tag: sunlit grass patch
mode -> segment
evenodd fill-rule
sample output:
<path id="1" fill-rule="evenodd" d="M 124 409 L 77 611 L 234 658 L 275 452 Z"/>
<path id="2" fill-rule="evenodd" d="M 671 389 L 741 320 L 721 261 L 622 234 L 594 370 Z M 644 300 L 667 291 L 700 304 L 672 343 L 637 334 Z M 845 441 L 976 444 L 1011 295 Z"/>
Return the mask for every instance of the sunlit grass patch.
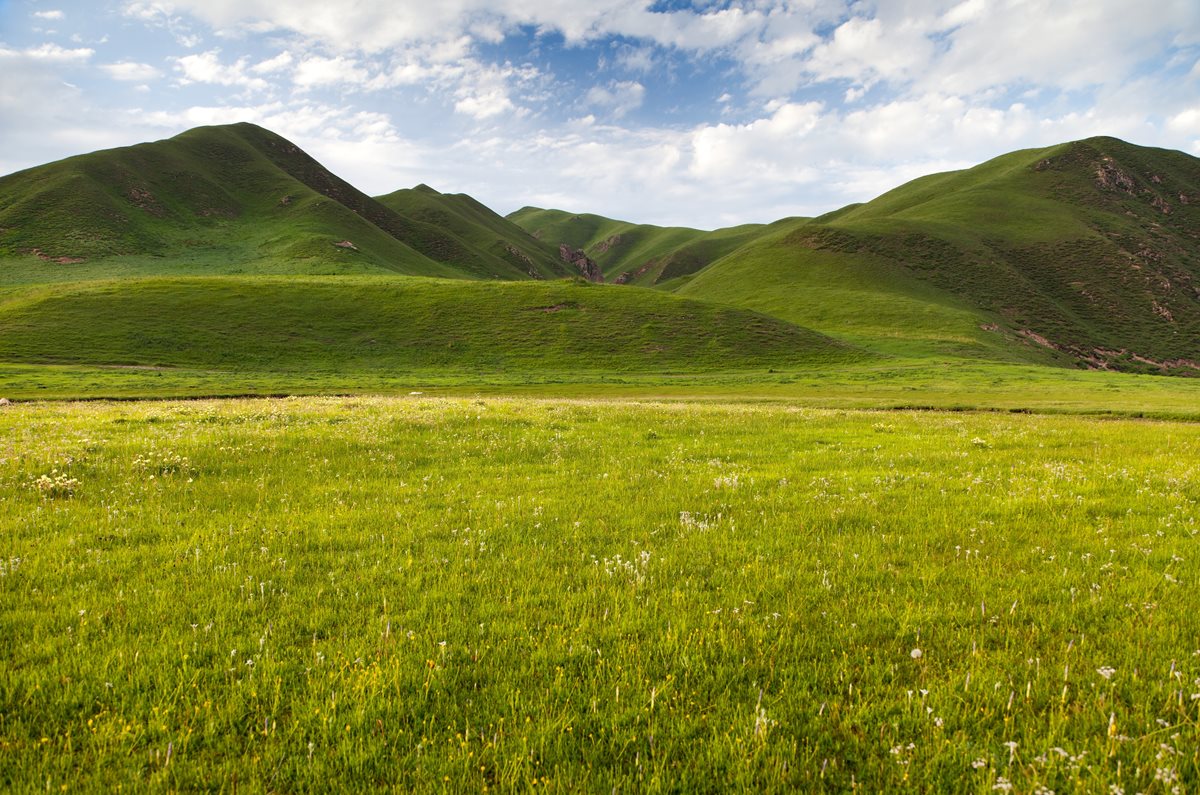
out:
<path id="1" fill-rule="evenodd" d="M 220 787 L 299 791 L 338 781 L 357 789 L 762 790 L 991 791 L 1189 791 L 1199 785 L 1200 619 L 1195 615 L 1200 443 L 1191 424 L 1026 415 L 831 411 L 776 405 L 704 405 L 411 397 L 8 406 L 0 421 L 0 621 L 0 781 L 13 788 Z M 49 499 L 29 484 L 54 471 L 80 483 L 68 499 Z"/>

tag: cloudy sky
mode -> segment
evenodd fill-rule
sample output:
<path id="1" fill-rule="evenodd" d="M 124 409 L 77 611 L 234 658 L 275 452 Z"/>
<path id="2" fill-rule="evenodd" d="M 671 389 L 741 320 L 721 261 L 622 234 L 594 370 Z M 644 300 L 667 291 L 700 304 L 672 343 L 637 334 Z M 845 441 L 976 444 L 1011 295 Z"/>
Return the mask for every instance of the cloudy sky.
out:
<path id="1" fill-rule="evenodd" d="M 357 186 L 374 195 L 424 182 L 446 192 L 468 192 L 503 213 L 531 204 L 655 223 L 710 227 L 820 213 L 869 198 L 920 174 L 968 166 L 1007 151 L 1101 134 L 1200 154 L 1200 2 L 1193 0 L 394 0 L 0 0 L 0 174 L 82 152 L 164 138 L 195 126 L 247 120 L 290 138 Z"/>

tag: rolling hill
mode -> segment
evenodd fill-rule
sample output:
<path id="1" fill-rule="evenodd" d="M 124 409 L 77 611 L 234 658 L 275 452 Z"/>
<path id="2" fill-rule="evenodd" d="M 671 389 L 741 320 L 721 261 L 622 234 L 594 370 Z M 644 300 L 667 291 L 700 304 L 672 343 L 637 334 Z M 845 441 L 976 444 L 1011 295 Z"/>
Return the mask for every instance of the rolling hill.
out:
<path id="1" fill-rule="evenodd" d="M 357 190 L 283 137 L 249 123 L 194 129 L 167 140 L 82 155 L 0 178 L 0 280 L 8 283 L 152 274 L 274 273 L 394 273 L 429 276 L 504 279 L 557 277 L 569 274 L 564 266 L 543 256 L 536 246 L 513 243 L 507 257 L 481 250 L 447 228 L 399 212 Z M 514 226 L 510 232 L 514 239 L 522 235 Z"/>
<path id="2" fill-rule="evenodd" d="M 798 222 L 744 246 L 696 275 L 678 290 L 683 295 L 753 308 L 880 350 L 1052 362 L 1072 362 L 1083 366 L 1189 374 L 1200 372 L 1200 160 L 1179 152 L 1138 147 L 1112 138 L 1097 138 L 1042 149 L 1014 152 L 965 171 L 934 175 L 916 180 L 867 203 L 809 221 Z"/>
<path id="3" fill-rule="evenodd" d="M 479 262 L 490 261 L 498 263 L 495 267 L 515 268 L 536 279 L 555 278 L 573 274 L 572 268 L 562 260 L 556 249 L 534 238 L 517 225 L 501 216 L 466 194 L 443 194 L 425 184 L 412 189 L 403 189 L 377 198 L 378 202 L 400 216 L 438 230 L 443 237 L 457 241 L 462 251 L 469 251 Z"/>
<path id="4" fill-rule="evenodd" d="M 650 286 L 665 283 L 691 274 L 788 222 L 780 221 L 770 225 L 751 224 L 708 232 L 684 227 L 660 227 L 610 219 L 591 214 L 574 214 L 559 210 L 525 207 L 506 217 L 539 240 L 556 248 L 565 247 L 563 252 L 581 252 L 598 265 L 606 281 Z"/>

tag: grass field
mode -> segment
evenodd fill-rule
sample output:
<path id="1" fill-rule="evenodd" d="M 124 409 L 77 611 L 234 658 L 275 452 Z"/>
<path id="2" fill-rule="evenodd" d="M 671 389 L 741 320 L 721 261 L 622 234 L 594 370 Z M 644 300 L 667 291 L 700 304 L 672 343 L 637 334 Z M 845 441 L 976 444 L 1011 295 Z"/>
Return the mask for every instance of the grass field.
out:
<path id="1" fill-rule="evenodd" d="M 748 791 L 1101 792 L 1188 792 L 1200 787 L 1200 628 L 1197 553 L 1200 441 L 1194 425 L 1161 421 L 999 414 L 809 410 L 787 405 L 684 404 L 419 397 L 12 405 L 0 409 L 0 668 L 0 787 L 13 790 L 196 789 L 290 792 L 325 789 L 335 780 L 354 790 Z"/>

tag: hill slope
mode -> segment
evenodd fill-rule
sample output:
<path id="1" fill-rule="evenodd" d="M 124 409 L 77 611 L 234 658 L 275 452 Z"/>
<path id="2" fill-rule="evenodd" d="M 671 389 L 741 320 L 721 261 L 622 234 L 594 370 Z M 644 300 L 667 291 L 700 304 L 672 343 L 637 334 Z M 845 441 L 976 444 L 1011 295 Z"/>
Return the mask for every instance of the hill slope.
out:
<path id="1" fill-rule="evenodd" d="M 482 253 L 435 224 L 402 215 L 346 183 L 286 139 L 249 123 L 194 129 L 167 140 L 82 155 L 0 178 L 0 258 L 6 259 L 0 279 L 9 282 L 88 278 L 145 273 L 363 273 L 391 271 L 411 275 L 515 279 L 529 278 L 528 268 Z"/>
<path id="2" fill-rule="evenodd" d="M 746 246 L 705 270 L 679 290 L 682 294 L 756 308 L 840 337 L 884 349 L 1078 363 L 1088 366 L 1195 373 L 1200 355 L 1200 160 L 1178 152 L 1137 147 L 1112 138 L 1097 138 L 1043 149 L 1014 152 L 968 170 L 921 178 L 865 204 L 785 229 Z"/>
<path id="3" fill-rule="evenodd" d="M 865 358 L 861 352 L 823 336 L 752 311 L 717 306 L 644 289 L 582 285 L 567 281 L 508 283 L 429 279 L 227 276 L 203 278 L 152 278 L 46 285 L 0 293 L 0 362 L 182 367 L 281 372 L 409 372 L 450 370 L 455 372 L 556 371 L 700 372 L 832 365 Z"/>
<path id="4" fill-rule="evenodd" d="M 508 219 L 542 241 L 556 248 L 563 246 L 572 251 L 581 252 L 599 265 L 606 281 L 650 286 L 689 275 L 767 233 L 784 221 L 771 225 L 751 224 L 708 232 L 684 227 L 660 227 L 610 219 L 592 214 L 573 214 L 559 210 L 525 207 L 509 215 Z"/>
<path id="5" fill-rule="evenodd" d="M 532 278 L 558 278 L 574 274 L 574 270 L 558 256 L 557 250 L 534 238 L 521 228 L 465 194 L 443 194 L 423 184 L 415 188 L 399 190 L 376 199 L 379 203 L 403 217 L 436 229 L 447 239 L 454 239 L 463 250 L 471 252 L 479 261 L 494 261 L 496 270 L 517 268 Z"/>

